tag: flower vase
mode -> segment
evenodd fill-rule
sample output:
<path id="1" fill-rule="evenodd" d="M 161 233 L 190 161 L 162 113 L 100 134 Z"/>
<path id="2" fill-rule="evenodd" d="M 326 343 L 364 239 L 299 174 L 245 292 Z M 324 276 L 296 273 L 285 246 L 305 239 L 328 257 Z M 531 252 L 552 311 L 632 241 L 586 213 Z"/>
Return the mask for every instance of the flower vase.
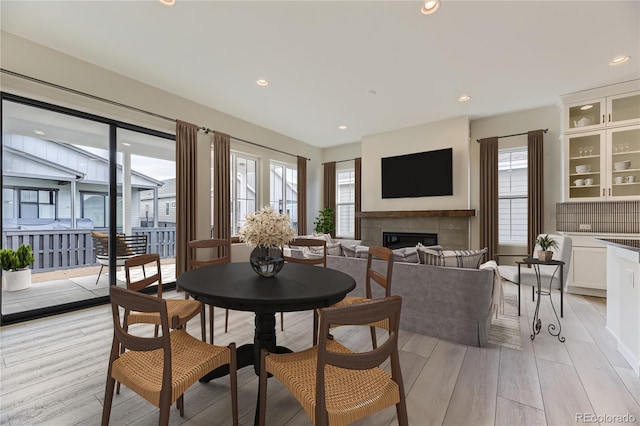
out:
<path id="1" fill-rule="evenodd" d="M 250 254 L 250 263 L 254 271 L 258 274 L 264 277 L 271 277 L 276 275 L 282 268 L 284 264 L 284 260 L 281 248 L 279 247 L 255 247 Z"/>

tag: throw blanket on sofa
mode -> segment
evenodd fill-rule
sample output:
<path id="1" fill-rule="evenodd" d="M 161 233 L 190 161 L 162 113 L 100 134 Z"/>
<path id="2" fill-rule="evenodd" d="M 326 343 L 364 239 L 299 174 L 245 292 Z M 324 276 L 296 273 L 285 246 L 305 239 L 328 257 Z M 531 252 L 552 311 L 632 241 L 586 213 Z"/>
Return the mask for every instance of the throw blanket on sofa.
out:
<path id="1" fill-rule="evenodd" d="M 497 318 L 498 310 L 503 314 L 504 312 L 504 303 L 502 283 L 502 279 L 496 261 L 490 260 L 479 266 L 479 269 L 489 269 L 493 270 L 494 274 L 494 279 L 492 307 Z"/>

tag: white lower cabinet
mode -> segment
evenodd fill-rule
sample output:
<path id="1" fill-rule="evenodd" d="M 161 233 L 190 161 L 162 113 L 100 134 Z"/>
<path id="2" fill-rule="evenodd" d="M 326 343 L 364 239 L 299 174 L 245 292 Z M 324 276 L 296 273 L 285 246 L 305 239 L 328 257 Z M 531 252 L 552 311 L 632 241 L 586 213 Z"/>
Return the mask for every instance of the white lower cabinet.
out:
<path id="1" fill-rule="evenodd" d="M 568 235 L 572 240 L 572 254 L 568 272 L 567 287 L 575 293 L 580 293 L 579 288 L 596 290 L 600 291 L 599 295 L 603 296 L 607 288 L 606 283 L 606 246 L 595 241 L 596 236 Z M 597 294 L 588 293 L 593 295 Z"/>

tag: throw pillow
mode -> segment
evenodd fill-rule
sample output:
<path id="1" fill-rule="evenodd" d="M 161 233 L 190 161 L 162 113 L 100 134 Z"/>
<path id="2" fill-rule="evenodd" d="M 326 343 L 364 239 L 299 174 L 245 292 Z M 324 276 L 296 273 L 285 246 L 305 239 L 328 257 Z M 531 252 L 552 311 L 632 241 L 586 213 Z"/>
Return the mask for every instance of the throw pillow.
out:
<path id="1" fill-rule="evenodd" d="M 440 262 L 433 256 L 437 256 L 437 259 L 439 259 L 441 254 L 442 248 L 440 245 L 428 246 L 424 246 L 419 243 L 416 247 L 420 263 L 423 264 L 435 265 L 438 266 Z"/>
<path id="2" fill-rule="evenodd" d="M 366 246 L 362 246 L 358 245 L 360 246 L 356 246 L 355 255 L 354 257 L 359 258 L 368 258 L 369 249 L 370 248 Z"/>
<path id="3" fill-rule="evenodd" d="M 394 261 L 399 262 L 415 263 L 419 263 L 419 259 L 418 252 L 416 247 L 407 247 L 403 248 L 392 250 L 394 255 Z"/>
<path id="4" fill-rule="evenodd" d="M 342 251 L 345 257 L 355 257 L 356 251 L 356 245 L 342 245 Z"/>
<path id="5" fill-rule="evenodd" d="M 478 269 L 483 258 L 487 251 L 487 249 L 477 250 L 442 250 L 440 251 L 424 248 L 419 251 L 421 263 L 429 265 Z"/>

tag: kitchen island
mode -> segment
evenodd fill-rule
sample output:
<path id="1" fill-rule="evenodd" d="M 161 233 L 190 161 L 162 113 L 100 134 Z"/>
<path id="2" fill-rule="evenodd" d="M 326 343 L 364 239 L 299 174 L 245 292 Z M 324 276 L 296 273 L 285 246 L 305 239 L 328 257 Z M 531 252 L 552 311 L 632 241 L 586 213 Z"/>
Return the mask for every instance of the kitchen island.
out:
<path id="1" fill-rule="evenodd" d="M 640 239 L 601 238 L 597 240 L 607 245 L 607 327 L 618 340 L 617 349 L 629 363 L 632 369 L 640 376 Z"/>

